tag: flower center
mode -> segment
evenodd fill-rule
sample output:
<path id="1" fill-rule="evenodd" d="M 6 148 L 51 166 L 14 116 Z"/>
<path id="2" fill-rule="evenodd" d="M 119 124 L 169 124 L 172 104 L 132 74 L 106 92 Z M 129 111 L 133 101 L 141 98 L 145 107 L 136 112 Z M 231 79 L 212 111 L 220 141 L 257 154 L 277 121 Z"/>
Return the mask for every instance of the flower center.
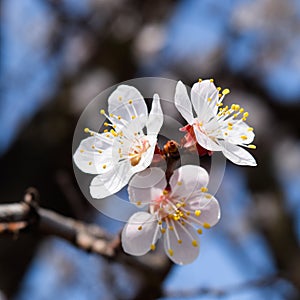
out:
<path id="1" fill-rule="evenodd" d="M 169 197 L 169 191 L 165 190 L 164 190 L 162 195 L 155 200 L 153 205 L 152 208 L 153 211 L 158 213 L 159 219 L 166 221 L 166 219 L 171 219 L 175 221 L 183 221 L 183 219 L 187 219 L 188 214 L 190 213 L 186 214 L 185 208 L 184 210 L 185 203 L 180 201 L 177 201 Z"/>
<path id="2" fill-rule="evenodd" d="M 130 162 L 132 166 L 136 166 L 140 161 L 142 157 L 142 156 L 150 147 L 149 141 L 147 139 L 144 139 L 140 140 L 135 144 L 131 148 L 129 152 Z"/>

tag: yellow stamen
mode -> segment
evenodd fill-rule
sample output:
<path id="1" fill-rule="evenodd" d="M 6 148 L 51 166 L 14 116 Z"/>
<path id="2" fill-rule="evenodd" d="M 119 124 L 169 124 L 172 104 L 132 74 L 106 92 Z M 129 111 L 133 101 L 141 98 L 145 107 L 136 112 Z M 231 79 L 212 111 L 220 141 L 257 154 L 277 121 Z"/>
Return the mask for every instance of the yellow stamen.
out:
<path id="1" fill-rule="evenodd" d="M 138 230 L 142 230 L 142 226 L 140 225 L 138 228 Z"/>
<path id="2" fill-rule="evenodd" d="M 182 244 L 182 240 L 179 239 L 178 242 L 180 244 Z"/>
<path id="3" fill-rule="evenodd" d="M 103 109 L 101 109 L 100 112 L 100 114 L 104 115 L 105 114 L 105 110 Z"/>
<path id="4" fill-rule="evenodd" d="M 168 252 L 170 256 L 173 256 L 174 252 L 172 249 L 168 249 Z"/>
<path id="5" fill-rule="evenodd" d="M 226 95 L 230 93 L 230 90 L 226 88 L 226 90 L 225 88 L 222 92 L 223 95 Z"/>
<path id="6" fill-rule="evenodd" d="M 248 148 L 252 149 L 256 149 L 256 145 L 251 145 L 253 144 L 249 145 L 248 144 Z"/>
<path id="7" fill-rule="evenodd" d="M 210 224 L 206 223 L 205 224 L 204 222 L 203 227 L 207 229 L 211 228 Z"/>
<path id="8" fill-rule="evenodd" d="M 200 216 L 201 212 L 200 210 L 195 210 L 195 212 L 194 212 L 197 217 Z"/>
<path id="9" fill-rule="evenodd" d="M 110 132 L 113 136 L 117 137 L 119 135 L 112 129 L 111 128 Z"/>
<path id="10" fill-rule="evenodd" d="M 88 128 L 84 128 L 84 132 L 87 133 L 89 133 L 90 129 Z"/>
<path id="11" fill-rule="evenodd" d="M 156 248 L 157 247 L 153 244 L 152 245 L 151 243 L 150 248 L 153 252 Z"/>
<path id="12" fill-rule="evenodd" d="M 201 187 L 200 190 L 202 192 L 207 192 L 208 190 L 208 188 L 206 187 Z"/>
<path id="13" fill-rule="evenodd" d="M 197 231 L 198 234 L 202 234 L 203 231 L 201 231 L 203 230 L 199 228 Z"/>
<path id="14" fill-rule="evenodd" d="M 193 240 L 192 243 L 193 246 L 196 247 L 198 246 L 198 244 L 196 240 Z"/>

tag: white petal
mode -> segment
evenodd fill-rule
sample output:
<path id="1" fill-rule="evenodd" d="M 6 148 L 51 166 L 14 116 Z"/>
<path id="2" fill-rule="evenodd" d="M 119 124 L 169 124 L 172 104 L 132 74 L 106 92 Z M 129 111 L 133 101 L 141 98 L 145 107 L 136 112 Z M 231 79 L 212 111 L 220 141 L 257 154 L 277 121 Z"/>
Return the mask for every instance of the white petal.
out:
<path id="1" fill-rule="evenodd" d="M 180 226 L 178 222 L 174 222 L 175 228 L 173 231 L 168 230 L 164 235 L 164 245 L 165 251 L 169 258 L 174 262 L 181 265 L 186 264 L 192 263 L 199 255 L 200 247 L 199 240 L 197 234 L 194 229 L 190 226 L 186 224 L 184 226 L 185 230 Z M 177 233 L 182 243 L 179 245 L 177 237 L 175 233 L 175 229 Z M 195 247 L 192 243 L 193 240 L 196 246 Z M 168 241 L 168 235 L 169 237 L 169 244 Z M 171 248 L 171 253 L 169 252 Z"/>
<path id="2" fill-rule="evenodd" d="M 202 226 L 205 223 L 210 225 L 211 226 L 215 226 L 213 225 L 217 224 L 220 219 L 221 215 L 220 208 L 219 204 L 215 197 L 211 195 L 201 193 L 203 194 L 196 195 L 194 196 L 186 202 L 186 209 L 190 210 L 193 212 L 199 209 L 201 213 L 199 217 L 194 216 L 199 222 Z"/>
<path id="3" fill-rule="evenodd" d="M 242 148 L 236 145 L 234 145 L 224 141 L 219 141 L 222 146 L 222 151 L 225 157 L 227 158 L 234 163 L 239 165 L 243 165 L 256 166 L 257 164 L 254 158 L 249 152 Z"/>
<path id="4" fill-rule="evenodd" d="M 190 125 L 193 124 L 194 117 L 193 116 L 191 101 L 190 101 L 186 88 L 182 82 L 180 81 L 179 80 L 176 87 L 175 98 L 175 105 L 176 107 L 183 117 Z"/>
<path id="5" fill-rule="evenodd" d="M 129 198 L 131 202 L 135 203 L 135 204 L 140 202 L 139 206 L 140 205 L 146 204 L 156 199 L 161 196 L 163 191 L 167 184 L 165 177 L 165 173 L 162 169 L 158 168 L 150 168 L 135 175 L 131 180 L 128 187 Z"/>
<path id="6" fill-rule="evenodd" d="M 132 116 L 139 116 L 144 123 L 142 127 L 144 127 L 147 119 L 148 113 L 146 104 L 143 97 L 137 89 L 131 86 L 125 85 L 120 85 L 110 96 L 108 100 L 108 112 L 116 116 L 120 116 L 128 122 L 132 122 Z M 114 122 L 118 124 L 122 124 L 123 123 L 116 118 L 115 117 Z"/>
<path id="7" fill-rule="evenodd" d="M 160 101 L 158 94 L 155 94 L 153 97 L 152 108 L 150 112 L 146 126 L 147 126 L 147 134 L 153 134 L 157 135 L 163 123 L 163 113 L 161 108 Z"/>
<path id="8" fill-rule="evenodd" d="M 212 139 L 204 133 L 198 129 L 199 128 L 195 125 L 193 126 L 194 130 L 194 131 L 197 141 L 201 147 L 202 146 L 205 149 L 212 151 L 220 151 L 222 148 Z"/>
<path id="9" fill-rule="evenodd" d="M 232 130 L 226 130 L 227 134 L 226 139 L 229 143 L 236 144 L 248 144 L 253 142 L 255 135 L 253 131 L 249 131 L 249 127 L 250 128 L 245 122 L 236 121 L 238 122 L 232 122 L 233 125 Z M 241 138 L 242 136 L 244 137 L 248 137 L 245 139 Z M 227 127 L 227 123 L 225 126 Z"/>
<path id="10" fill-rule="evenodd" d="M 219 92 L 216 88 L 214 84 L 214 83 L 209 80 L 203 80 L 202 82 L 198 82 L 193 85 L 191 92 L 191 98 L 193 105 L 194 108 L 198 116 L 198 117 L 207 115 L 207 111 L 213 112 L 215 115 L 218 109 L 217 105 L 219 98 L 218 96 Z"/>
<path id="11" fill-rule="evenodd" d="M 177 169 L 176 169 L 170 179 L 171 192 L 171 196 L 176 198 L 179 197 L 184 197 L 187 199 L 194 191 L 199 191 L 201 187 L 206 187 L 208 183 L 209 179 L 208 174 L 206 170 L 199 166 L 193 165 L 185 165 Z"/>
<path id="12" fill-rule="evenodd" d="M 124 251 L 129 254 L 138 256 L 146 254 L 150 249 L 151 244 L 155 244 L 157 240 L 156 238 L 153 243 L 153 239 L 157 226 L 158 226 L 154 216 L 146 212 L 137 212 L 129 219 L 122 232 L 121 241 L 122 239 L 122 246 Z M 141 225 L 143 229 L 139 230 L 139 228 Z"/>
<path id="13" fill-rule="evenodd" d="M 129 172 L 130 168 L 129 163 L 125 161 L 120 163 L 113 168 L 107 173 L 98 175 L 99 176 L 94 177 L 90 185 L 90 192 L 92 197 L 96 199 L 101 199 L 113 194 L 119 191 L 128 183 L 130 178 L 132 174 Z"/>
<path id="14" fill-rule="evenodd" d="M 107 139 L 104 134 L 99 134 L 99 135 L 86 138 L 86 139 L 82 140 L 79 146 L 73 156 L 74 161 L 77 167 L 82 171 L 86 173 L 95 174 L 105 173 L 109 171 L 113 166 L 112 150 L 112 146 Z M 105 165 L 105 168 L 102 166 Z"/>

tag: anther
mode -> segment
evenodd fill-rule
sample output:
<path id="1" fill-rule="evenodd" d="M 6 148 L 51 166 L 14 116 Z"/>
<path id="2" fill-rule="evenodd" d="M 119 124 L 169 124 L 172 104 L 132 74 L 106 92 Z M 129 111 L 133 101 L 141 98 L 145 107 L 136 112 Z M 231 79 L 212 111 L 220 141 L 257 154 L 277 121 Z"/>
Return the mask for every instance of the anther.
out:
<path id="1" fill-rule="evenodd" d="M 203 223 L 203 227 L 207 229 L 211 228 L 210 224 L 206 223 Z"/>
<path id="2" fill-rule="evenodd" d="M 198 230 L 197 228 L 197 233 L 199 234 L 203 234 L 201 233 L 203 232 L 201 228 L 199 228 Z"/>
<path id="3" fill-rule="evenodd" d="M 226 95 L 230 93 L 230 90 L 226 88 L 226 90 L 225 88 L 222 92 L 223 95 Z"/>
<path id="4" fill-rule="evenodd" d="M 195 212 L 194 212 L 197 217 L 200 216 L 201 212 L 200 210 L 195 210 Z"/>
<path id="5" fill-rule="evenodd" d="M 193 246 L 196 247 L 198 246 L 198 244 L 196 240 L 193 240 L 192 243 Z"/>

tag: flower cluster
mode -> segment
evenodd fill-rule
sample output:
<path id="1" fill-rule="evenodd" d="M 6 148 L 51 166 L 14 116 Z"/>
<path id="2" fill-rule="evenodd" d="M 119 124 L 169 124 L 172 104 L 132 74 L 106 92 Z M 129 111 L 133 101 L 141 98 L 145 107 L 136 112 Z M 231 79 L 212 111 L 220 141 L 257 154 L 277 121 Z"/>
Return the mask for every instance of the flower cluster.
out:
<path id="1" fill-rule="evenodd" d="M 185 126 L 178 129 L 187 133 L 180 144 L 171 140 L 161 149 L 157 146 L 158 136 L 163 123 L 163 115 L 158 94 L 154 94 L 151 109 L 149 115 L 144 98 L 137 89 L 131 86 L 121 85 L 108 98 L 108 113 L 101 109 L 100 113 L 106 117 L 105 130 L 101 133 L 85 128 L 85 132 L 91 135 L 87 138 L 82 140 L 73 157 L 75 163 L 81 171 L 96 175 L 90 183 L 90 193 L 93 198 L 100 199 L 116 193 L 128 184 L 129 201 L 142 209 L 130 217 L 122 232 L 122 245 L 125 252 L 132 255 L 143 255 L 151 250 L 155 250 L 158 239 L 162 237 L 165 251 L 171 260 L 179 265 L 193 262 L 199 254 L 199 234 L 202 234 L 202 228 L 208 229 L 216 224 L 220 218 L 220 207 L 214 196 L 208 193 L 209 175 L 205 169 L 196 165 L 184 165 L 174 170 L 174 163 L 167 163 L 178 160 L 180 147 L 190 151 L 197 151 L 200 156 L 220 151 L 232 162 L 239 165 L 256 166 L 256 161 L 245 148 L 255 149 L 255 146 L 251 144 L 254 138 L 253 128 L 248 126 L 246 122 L 248 115 L 237 103 L 229 107 L 223 105 L 224 96 L 230 93 L 228 89 L 221 90 L 214 85 L 213 80 L 200 80 L 192 86 L 190 98 L 184 85 L 180 80 L 177 84 L 175 94 L 175 106 L 187 122 Z M 166 159 L 168 168 L 164 171 L 157 167 L 149 167 L 153 160 L 154 154 L 158 152 L 160 159 Z"/>

